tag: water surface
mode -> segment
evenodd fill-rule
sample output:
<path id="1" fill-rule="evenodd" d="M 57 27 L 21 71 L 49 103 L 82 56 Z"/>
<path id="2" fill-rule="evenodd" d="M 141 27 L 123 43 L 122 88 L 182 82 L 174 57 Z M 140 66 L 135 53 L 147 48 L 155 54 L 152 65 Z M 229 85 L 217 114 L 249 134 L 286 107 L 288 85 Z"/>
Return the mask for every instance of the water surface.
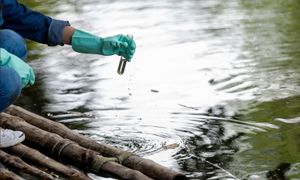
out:
<path id="1" fill-rule="evenodd" d="M 26 108 L 60 122 L 100 142 L 106 143 L 131 151 L 169 167 L 183 172 L 192 179 L 264 179 L 285 174 L 290 179 L 300 179 L 300 146 L 299 142 L 300 132 L 300 93 L 300 60 L 300 2 L 296 0 L 265 0 L 261 1 L 235 0 L 212 0 L 208 1 L 198 0 L 137 0 L 109 1 L 105 0 L 65 1 L 23 1 L 28 5 L 55 18 L 69 20 L 73 26 L 105 37 L 121 33 L 133 35 L 137 43 L 137 53 L 128 65 L 123 76 L 117 75 L 118 56 L 105 57 L 96 55 L 83 55 L 72 51 L 70 47 L 46 47 L 29 42 L 30 63 L 36 71 L 37 81 L 35 86 L 24 91 L 18 103 Z M 94 176 L 96 180 L 102 178 Z"/>

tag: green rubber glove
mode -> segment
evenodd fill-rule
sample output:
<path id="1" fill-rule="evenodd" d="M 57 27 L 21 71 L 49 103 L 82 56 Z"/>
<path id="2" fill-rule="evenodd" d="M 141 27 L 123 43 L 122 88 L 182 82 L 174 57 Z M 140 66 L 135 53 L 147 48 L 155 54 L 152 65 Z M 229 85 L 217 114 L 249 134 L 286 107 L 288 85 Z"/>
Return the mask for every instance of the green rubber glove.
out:
<path id="1" fill-rule="evenodd" d="M 35 76 L 32 68 L 22 60 L 16 56 L 6 51 L 5 49 L 1 48 L 0 49 L 0 66 L 4 66 L 12 68 L 18 73 L 21 78 L 21 80 L 23 88 L 28 85 L 33 85 L 35 81 Z"/>
<path id="2" fill-rule="evenodd" d="M 135 53 L 136 45 L 133 39 L 127 36 L 123 35 L 117 35 L 109 37 L 104 38 L 79 30 L 75 30 L 74 34 L 72 36 L 72 47 L 74 51 L 82 53 L 99 54 L 107 56 L 112 55 L 118 55 L 123 57 L 128 61 L 130 61 Z"/>

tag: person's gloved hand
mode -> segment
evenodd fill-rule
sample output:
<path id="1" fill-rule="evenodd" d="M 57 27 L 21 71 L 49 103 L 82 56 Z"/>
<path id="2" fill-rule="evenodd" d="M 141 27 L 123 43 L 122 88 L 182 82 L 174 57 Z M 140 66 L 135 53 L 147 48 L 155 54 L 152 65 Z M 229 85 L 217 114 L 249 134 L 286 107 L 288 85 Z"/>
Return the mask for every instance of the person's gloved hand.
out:
<path id="1" fill-rule="evenodd" d="M 130 61 L 135 53 L 136 45 L 134 41 L 131 37 L 123 35 L 117 35 L 109 37 L 104 38 L 96 36 L 80 30 L 76 30 L 73 35 L 72 38 L 72 47 L 74 51 L 82 53 L 99 54 L 107 56 L 116 54 L 117 55 L 124 57 L 127 61 Z"/>
<path id="2" fill-rule="evenodd" d="M 22 60 L 18 57 L 10 53 L 4 49 L 2 48 L 0 48 L 0 66 L 4 66 L 12 68 L 18 73 L 21 78 L 21 83 L 22 81 L 23 88 L 28 85 L 33 85 L 35 81 L 35 76 L 32 68 Z"/>

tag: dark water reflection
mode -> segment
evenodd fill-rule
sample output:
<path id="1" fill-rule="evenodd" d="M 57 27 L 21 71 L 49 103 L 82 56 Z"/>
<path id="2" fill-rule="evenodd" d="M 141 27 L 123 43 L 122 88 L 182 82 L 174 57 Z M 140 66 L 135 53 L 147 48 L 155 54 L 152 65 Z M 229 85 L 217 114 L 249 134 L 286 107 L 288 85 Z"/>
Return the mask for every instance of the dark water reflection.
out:
<path id="1" fill-rule="evenodd" d="M 83 1 L 24 1 L 27 5 L 60 19 L 68 19 L 76 27 L 106 36 L 120 33 L 133 34 L 138 46 L 133 62 L 128 64 L 125 74 L 120 77 L 117 73 L 118 57 L 107 57 L 77 54 L 68 47 L 47 48 L 33 43 L 29 44 L 31 64 L 34 68 L 37 75 L 37 83 L 34 88 L 25 90 L 17 103 L 33 111 L 47 116 L 99 141 L 130 150 L 170 167 L 183 171 L 192 179 L 261 179 L 286 177 L 293 179 L 300 179 L 300 143 L 299 111 L 300 23 L 300 2 L 295 0 L 288 1 L 282 0 L 277 1 L 267 0 L 260 1 L 236 0 L 221 1 L 217 0 L 204 1 L 200 0 L 189 0 L 185 1 L 169 0 L 152 1 L 148 0 L 120 1 L 93 0 Z M 166 149 L 168 144 L 177 144 L 176 148 Z"/>

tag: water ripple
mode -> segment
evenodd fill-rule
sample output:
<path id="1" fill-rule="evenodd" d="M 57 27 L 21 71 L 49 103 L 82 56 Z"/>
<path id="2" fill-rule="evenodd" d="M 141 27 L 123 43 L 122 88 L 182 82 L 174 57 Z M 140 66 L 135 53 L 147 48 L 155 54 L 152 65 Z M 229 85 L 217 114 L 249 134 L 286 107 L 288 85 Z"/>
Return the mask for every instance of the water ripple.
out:
<path id="1" fill-rule="evenodd" d="M 296 141 L 299 136 L 299 128 L 294 125 L 299 123 L 299 95 L 300 41 L 299 10 L 300 6 L 297 0 L 286 1 L 282 0 L 276 1 L 268 0 L 262 1 L 212 0 L 208 1 L 196 0 L 181 1 L 177 0 L 126 0 L 122 1 L 92 0 L 83 1 L 69 0 L 56 1 L 52 0 L 24 1 L 36 9 L 60 19 L 68 19 L 74 27 L 92 32 L 104 37 L 116 34 L 133 34 L 137 44 L 137 50 L 132 62 L 128 63 L 125 74 L 121 77 L 116 73 L 119 57 L 81 54 L 74 52 L 69 46 L 48 48 L 29 43 L 29 58 L 35 60 L 29 62 L 36 72 L 37 82 L 33 88 L 24 91 L 18 103 L 40 113 L 47 113 L 51 119 L 58 121 L 98 141 L 135 152 L 169 167 L 180 169 L 192 179 L 235 179 L 235 177 L 262 177 L 283 161 L 291 161 L 291 167 L 299 161 Z"/>

